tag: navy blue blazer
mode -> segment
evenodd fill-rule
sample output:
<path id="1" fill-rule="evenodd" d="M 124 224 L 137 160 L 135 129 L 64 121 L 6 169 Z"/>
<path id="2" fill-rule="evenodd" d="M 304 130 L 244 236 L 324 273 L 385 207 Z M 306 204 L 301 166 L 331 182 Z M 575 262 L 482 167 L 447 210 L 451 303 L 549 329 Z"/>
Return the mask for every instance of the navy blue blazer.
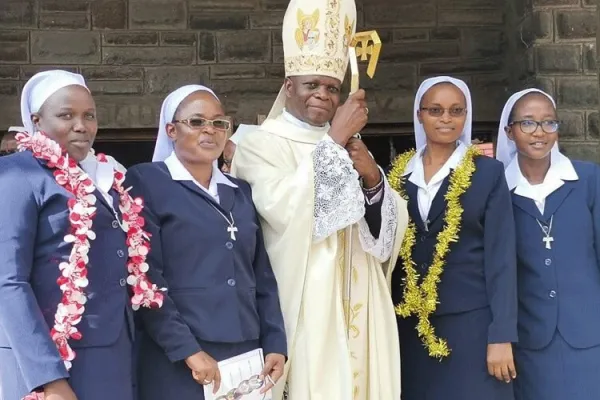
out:
<path id="1" fill-rule="evenodd" d="M 514 215 L 516 223 L 517 241 L 519 311 L 518 319 L 519 337 L 519 346 L 532 349 L 541 349 L 548 345 L 557 329 L 565 340 L 574 348 L 585 348 L 600 345 L 600 166 L 591 163 L 572 161 L 579 178 L 577 181 L 567 181 L 546 199 L 543 216 L 539 211 L 532 200 L 513 193 Z M 545 248 L 544 235 L 536 219 L 547 225 L 553 215 L 551 235 L 554 239 L 549 250 Z"/>
<path id="2" fill-rule="evenodd" d="M 253 203 L 250 186 L 244 181 L 229 177 L 239 188 L 218 184 L 220 205 L 191 181 L 174 181 L 165 164 L 161 162 L 136 165 L 128 170 L 126 178 L 127 186 L 133 186 L 132 193 L 145 199 L 146 228 L 152 235 L 149 259 L 151 280 L 155 283 L 168 289 L 163 307 L 159 310 L 142 310 L 141 314 L 145 330 L 173 362 L 183 360 L 201 350 L 200 341 L 231 343 L 259 340 L 265 354 L 273 353 L 288 354 L 283 319 L 279 301 L 277 284 L 264 245 L 261 229 Z M 235 241 L 231 240 L 227 222 L 212 206 L 228 216 L 231 211 L 238 230 Z"/>
<path id="3" fill-rule="evenodd" d="M 505 179 L 503 165 L 496 160 L 482 155 L 475 159 L 476 170 L 473 174 L 471 186 L 459 199 L 464 210 L 458 240 L 452 244 L 445 260 L 444 271 L 438 286 L 439 302 L 435 315 L 441 315 L 465 312 L 487 307 L 491 308 L 492 320 L 488 333 L 488 343 L 517 342 L 517 302 L 515 232 L 510 193 Z M 408 208 L 410 217 L 417 225 L 416 243 L 412 255 L 418 272 L 423 278 L 431 264 L 438 234 L 443 230 L 446 202 L 445 195 L 449 187 L 449 176 L 444 180 L 433 202 L 428 217 L 430 230 L 426 230 L 419 212 L 417 198 L 418 187 L 405 176 L 405 190 L 408 196 Z M 400 259 L 393 274 L 393 297 L 396 304 L 402 300 L 404 271 Z"/>
<path id="4" fill-rule="evenodd" d="M 55 380 L 69 376 L 50 336 L 56 310 L 61 298 L 61 292 L 57 284 L 60 263 L 68 260 L 73 245 L 63 242 L 70 228 L 67 200 L 73 196 L 56 183 L 51 170 L 29 152 L 22 152 L 0 158 L 0 348 L 11 349 L 20 369 L 12 373 L 20 373 L 29 391 Z M 124 329 L 129 328 L 132 335 L 133 325 L 125 326 L 128 317 L 133 322 L 126 285 L 127 271 L 126 263 L 127 257 L 126 236 L 100 192 L 96 192 L 97 201 L 97 213 L 92 225 L 97 238 L 91 242 L 88 270 L 89 285 L 85 290 L 88 297 L 82 321 L 77 326 L 83 336 L 82 340 L 69 342 L 74 349 L 92 347 L 109 346 L 115 343 Z M 118 210 L 117 195 L 111 189 Z M 0 398 L 2 385 L 11 383 L 3 381 L 0 385 Z M 100 364 L 97 368 L 111 368 Z"/>

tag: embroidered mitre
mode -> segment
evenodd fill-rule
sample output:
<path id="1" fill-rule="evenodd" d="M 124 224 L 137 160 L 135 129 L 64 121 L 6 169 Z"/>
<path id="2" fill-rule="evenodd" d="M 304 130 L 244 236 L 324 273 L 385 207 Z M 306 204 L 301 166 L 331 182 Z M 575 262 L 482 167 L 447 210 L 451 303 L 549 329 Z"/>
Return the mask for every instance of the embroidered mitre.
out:
<path id="1" fill-rule="evenodd" d="M 311 75 L 321 75 L 333 77 L 343 81 L 348 65 L 348 46 L 355 32 L 356 26 L 356 8 L 354 0 L 291 0 L 284 17 L 282 32 L 286 76 Z"/>
<path id="2" fill-rule="evenodd" d="M 356 6 L 354 0 L 291 0 L 289 4 L 283 21 L 282 36 L 286 77 L 305 75 L 319 75 L 333 77 L 343 82 L 349 62 L 348 46 L 356 31 Z M 284 104 L 285 97 L 282 89 L 268 117 L 273 118 L 280 114 Z"/>

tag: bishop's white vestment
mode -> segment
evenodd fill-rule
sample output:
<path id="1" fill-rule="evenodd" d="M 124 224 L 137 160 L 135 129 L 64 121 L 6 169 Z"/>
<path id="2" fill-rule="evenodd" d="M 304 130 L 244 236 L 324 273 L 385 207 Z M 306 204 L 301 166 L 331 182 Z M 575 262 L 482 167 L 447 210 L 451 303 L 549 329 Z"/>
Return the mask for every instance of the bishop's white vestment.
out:
<path id="1" fill-rule="evenodd" d="M 232 173 L 252 185 L 254 203 L 260 216 L 267 250 L 277 279 L 288 341 L 289 357 L 285 373 L 274 389 L 274 400 L 281 400 L 285 385 L 289 400 L 400 400 L 400 357 L 396 318 L 390 292 L 391 275 L 408 221 L 406 202 L 385 183 L 381 210 L 382 222 L 378 238 L 372 237 L 365 219 L 365 198 L 356 172 L 346 150 L 332 141 L 327 134 L 327 128 L 314 128 L 290 121 L 288 113 L 269 120 L 239 143 L 233 160 Z M 350 311 L 350 335 L 347 339 L 342 291 L 345 248 L 344 228 L 353 225 L 352 244 L 352 283 Z"/>

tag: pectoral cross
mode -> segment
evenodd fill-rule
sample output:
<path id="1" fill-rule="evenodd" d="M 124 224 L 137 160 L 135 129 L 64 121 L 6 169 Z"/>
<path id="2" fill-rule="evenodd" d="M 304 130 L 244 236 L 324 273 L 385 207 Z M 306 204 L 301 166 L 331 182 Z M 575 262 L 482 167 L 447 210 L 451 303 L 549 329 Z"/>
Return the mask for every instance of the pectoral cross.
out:
<path id="1" fill-rule="evenodd" d="M 545 244 L 546 249 L 551 249 L 551 242 L 555 241 L 554 240 L 552 236 L 547 236 L 543 238 L 543 241 Z"/>
<path id="2" fill-rule="evenodd" d="M 232 225 L 230 225 L 227 229 L 227 230 L 230 234 L 230 238 L 235 241 L 236 239 L 235 233 L 238 231 L 238 228 Z"/>

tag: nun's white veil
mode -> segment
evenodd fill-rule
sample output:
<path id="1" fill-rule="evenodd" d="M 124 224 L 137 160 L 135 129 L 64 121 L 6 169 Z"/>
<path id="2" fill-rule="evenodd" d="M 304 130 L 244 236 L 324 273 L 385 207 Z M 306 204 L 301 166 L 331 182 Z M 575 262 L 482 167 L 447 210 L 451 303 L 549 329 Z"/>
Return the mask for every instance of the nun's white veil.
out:
<path id="1" fill-rule="evenodd" d="M 511 113 L 517 101 L 529 93 L 539 93 L 546 96 L 552 103 L 556 109 L 556 104 L 554 100 L 550 95 L 539 89 L 533 88 L 529 88 L 518 92 L 512 95 L 506 103 L 503 109 L 498 129 L 498 133 L 496 151 L 496 158 L 503 163 L 506 169 L 517 152 L 516 144 L 508 138 L 506 131 Z M 552 149 L 552 154 L 559 153 L 558 142 L 555 143 Z"/>
<path id="2" fill-rule="evenodd" d="M 159 127 L 157 139 L 152 160 L 153 162 L 164 161 L 174 150 L 172 140 L 167 136 L 166 125 L 172 121 L 175 113 L 180 104 L 184 101 L 186 97 L 195 92 L 204 91 L 211 93 L 216 99 L 220 101 L 214 92 L 207 87 L 200 85 L 186 85 L 170 93 L 163 102 L 161 109 Z"/>
<path id="3" fill-rule="evenodd" d="M 429 89 L 435 85 L 442 83 L 450 83 L 459 88 L 464 95 L 466 100 L 467 114 L 463 131 L 459 139 L 462 142 L 467 146 L 471 146 L 472 122 L 472 105 L 470 92 L 466 83 L 462 80 L 446 76 L 437 76 L 439 77 L 429 78 L 422 82 L 415 97 L 413 118 L 416 144 L 417 151 L 426 145 L 426 134 L 422 124 L 419 122 L 418 115 L 421 105 L 422 98 Z"/>
<path id="4" fill-rule="evenodd" d="M 83 76 L 63 70 L 48 70 L 36 74 L 27 81 L 22 90 L 20 107 L 22 122 L 26 132 L 33 135 L 35 132 L 35 127 L 31 119 L 31 115 L 38 112 L 47 99 L 59 90 L 65 87 L 75 85 L 81 86 L 89 90 L 86 85 Z"/>

